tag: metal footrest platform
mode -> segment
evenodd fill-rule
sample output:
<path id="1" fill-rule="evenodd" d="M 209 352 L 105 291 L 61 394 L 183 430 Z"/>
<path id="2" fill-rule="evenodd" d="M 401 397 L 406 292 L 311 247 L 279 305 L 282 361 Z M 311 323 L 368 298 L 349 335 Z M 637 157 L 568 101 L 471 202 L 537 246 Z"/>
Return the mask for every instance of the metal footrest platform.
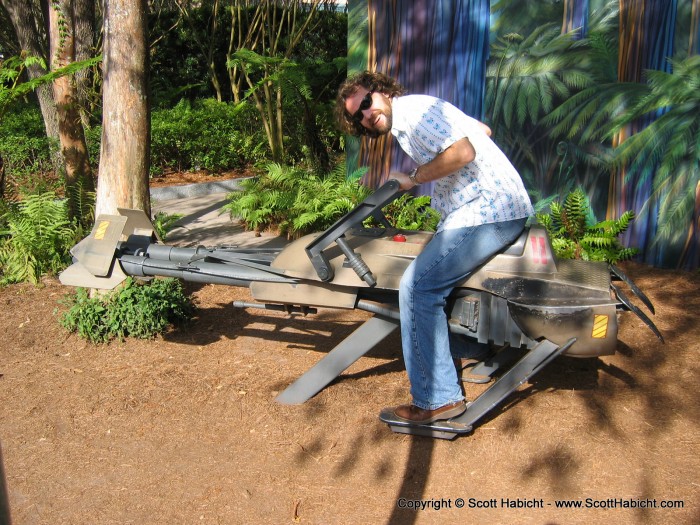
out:
<path id="1" fill-rule="evenodd" d="M 520 386 L 541 370 L 555 358 L 572 346 L 576 339 L 572 338 L 565 344 L 560 346 L 548 340 L 543 340 L 530 350 L 512 367 L 471 403 L 468 404 L 467 409 L 464 413 L 452 419 L 426 424 L 412 424 L 396 417 L 392 409 L 384 409 L 380 414 L 380 420 L 388 424 L 392 431 L 400 433 L 432 437 L 443 439 L 453 439 L 459 435 L 469 433 L 477 421 L 487 414 Z"/>
<path id="2" fill-rule="evenodd" d="M 402 420 L 397 420 L 392 408 L 385 408 L 380 413 L 380 420 L 388 424 L 390 428 L 393 432 L 400 433 L 445 439 L 454 439 L 457 435 L 469 433 L 472 429 L 472 426 L 451 420 L 443 420 L 428 424 L 419 425 L 408 423 Z"/>

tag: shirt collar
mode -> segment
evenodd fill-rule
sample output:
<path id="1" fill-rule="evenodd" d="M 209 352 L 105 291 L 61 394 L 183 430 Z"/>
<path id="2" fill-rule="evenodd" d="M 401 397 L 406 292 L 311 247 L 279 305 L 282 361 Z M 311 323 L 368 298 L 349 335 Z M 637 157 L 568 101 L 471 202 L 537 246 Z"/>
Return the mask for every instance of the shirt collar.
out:
<path id="1" fill-rule="evenodd" d="M 403 101 L 401 97 L 395 97 L 391 99 L 392 117 L 392 124 L 391 133 L 396 136 L 400 131 L 406 131 L 408 127 L 406 119 L 406 114 Z"/>

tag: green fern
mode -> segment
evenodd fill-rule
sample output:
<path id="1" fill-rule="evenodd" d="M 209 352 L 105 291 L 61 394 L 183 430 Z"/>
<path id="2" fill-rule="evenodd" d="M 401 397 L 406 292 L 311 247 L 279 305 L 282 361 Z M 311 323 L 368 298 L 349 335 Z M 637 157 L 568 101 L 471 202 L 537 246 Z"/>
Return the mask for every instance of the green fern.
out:
<path id="1" fill-rule="evenodd" d="M 72 212 L 77 223 L 83 231 L 89 231 L 95 219 L 94 215 L 96 198 L 96 193 L 92 189 L 93 185 L 84 178 L 86 177 L 81 177 L 73 184 L 66 187 L 66 192 L 67 204 Z"/>
<path id="2" fill-rule="evenodd" d="M 11 207 L 2 217 L 7 226 L 5 231 L 0 232 L 5 238 L 0 241 L 0 283 L 4 284 L 27 281 L 37 284 L 43 274 L 55 274 L 62 270 L 70 261 L 69 249 L 77 239 L 76 227 L 67 217 L 65 202 L 57 200 L 53 192 L 28 196 L 23 202 Z"/>
<path id="3" fill-rule="evenodd" d="M 559 216 L 562 225 L 571 239 L 581 239 L 585 236 L 586 230 L 586 218 L 588 203 L 585 193 L 579 188 L 570 193 L 565 200 Z"/>
<path id="4" fill-rule="evenodd" d="M 224 209 L 229 212 L 232 218 L 239 218 L 248 229 L 258 231 L 273 230 L 292 239 L 313 231 L 323 231 L 343 215 L 352 209 L 368 195 L 370 190 L 345 177 L 346 165 L 342 162 L 328 173 L 320 175 L 299 168 L 272 163 L 267 166 L 267 171 L 259 177 L 243 183 L 242 191 L 230 194 Z"/>
<path id="5" fill-rule="evenodd" d="M 165 241 L 170 230 L 174 228 L 176 222 L 185 216 L 182 214 L 170 214 L 160 211 L 155 214 L 152 222 L 155 231 L 161 240 Z"/>
<path id="6" fill-rule="evenodd" d="M 548 232 L 555 254 L 561 259 L 579 259 L 595 261 L 605 261 L 612 264 L 629 259 L 638 253 L 637 248 L 627 248 L 622 246 L 619 240 L 619 235 L 625 232 L 634 218 L 634 212 L 626 211 L 617 219 L 602 221 L 589 225 L 594 219 L 591 214 L 589 201 L 582 189 L 578 188 L 566 196 L 563 204 L 556 202 L 551 203 L 549 213 L 536 213 L 537 220 Z"/>
<path id="7" fill-rule="evenodd" d="M 297 168 L 275 164 L 268 165 L 267 172 L 259 178 L 245 182 L 242 191 L 229 195 L 228 202 L 224 207 L 233 218 L 240 218 L 247 228 L 258 231 L 273 230 L 290 238 L 296 238 L 307 233 L 325 230 L 343 216 L 352 210 L 371 193 L 370 189 L 359 184 L 360 177 L 366 172 L 366 167 L 356 170 L 348 176 L 345 163 L 341 162 L 328 173 L 320 175 Z M 430 198 L 426 196 L 415 198 L 409 195 L 404 195 L 384 208 L 384 212 L 391 224 L 400 229 L 433 231 L 439 220 L 439 214 L 429 207 Z M 372 221 L 368 219 L 368 225 L 374 225 Z"/>

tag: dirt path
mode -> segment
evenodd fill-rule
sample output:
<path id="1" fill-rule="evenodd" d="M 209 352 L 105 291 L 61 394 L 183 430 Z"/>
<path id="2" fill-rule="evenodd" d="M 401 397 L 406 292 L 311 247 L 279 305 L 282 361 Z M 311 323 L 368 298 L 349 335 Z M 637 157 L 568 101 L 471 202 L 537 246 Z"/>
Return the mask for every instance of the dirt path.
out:
<path id="1" fill-rule="evenodd" d="M 41 288 L 21 285 L 0 289 L 0 441 L 13 524 L 348 524 L 480 523 L 489 524 L 700 524 L 699 428 L 700 276 L 627 265 L 626 270 L 650 296 L 657 309 L 656 321 L 668 340 L 664 346 L 633 315 L 623 317 L 617 355 L 600 359 L 578 360 L 562 357 L 530 382 L 470 435 L 451 442 L 396 435 L 377 420 L 380 408 L 409 400 L 398 338 L 392 337 L 357 363 L 338 381 L 302 406 L 282 406 L 272 398 L 360 324 L 365 313 L 325 311 L 307 318 L 232 308 L 232 300 L 249 300 L 247 289 L 208 285 L 193 290 L 200 307 L 199 318 L 188 328 L 151 341 L 129 341 L 96 347 L 62 331 L 54 317 L 58 299 L 69 291 L 51 279 Z M 557 500 L 576 500 L 588 505 L 635 504 L 637 508 L 557 509 Z M 683 508 L 659 508 L 666 499 L 682 502 Z M 407 508 L 419 500 L 424 510 Z M 657 508 L 639 506 L 649 499 Z"/>

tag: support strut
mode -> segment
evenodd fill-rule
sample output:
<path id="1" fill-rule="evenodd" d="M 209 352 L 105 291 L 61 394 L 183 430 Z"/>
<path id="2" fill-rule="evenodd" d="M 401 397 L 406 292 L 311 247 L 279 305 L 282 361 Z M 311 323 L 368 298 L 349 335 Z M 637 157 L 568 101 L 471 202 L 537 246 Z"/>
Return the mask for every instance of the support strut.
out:
<path id="1" fill-rule="evenodd" d="M 299 404 L 303 403 L 315 395 L 337 377 L 351 365 L 396 329 L 399 325 L 399 321 L 381 316 L 373 316 L 366 321 L 356 330 L 333 349 L 313 367 L 306 372 L 276 397 L 276 401 L 285 404 Z"/>

